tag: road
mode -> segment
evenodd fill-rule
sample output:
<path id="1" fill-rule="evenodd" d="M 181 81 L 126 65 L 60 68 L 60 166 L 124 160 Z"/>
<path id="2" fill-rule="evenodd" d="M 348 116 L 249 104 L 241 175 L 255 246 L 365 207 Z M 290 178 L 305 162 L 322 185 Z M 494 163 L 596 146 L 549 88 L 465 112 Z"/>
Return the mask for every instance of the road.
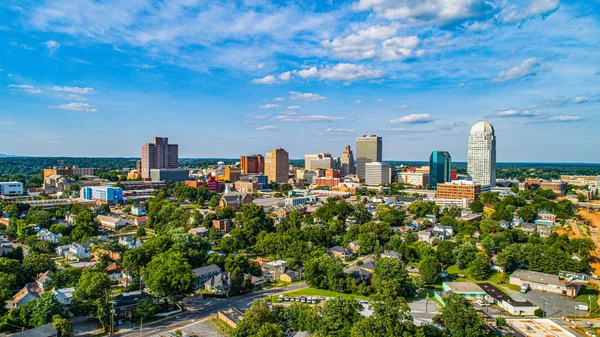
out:
<path id="1" fill-rule="evenodd" d="M 308 287 L 305 283 L 299 283 L 280 288 L 262 290 L 248 294 L 232 297 L 229 299 L 214 299 L 216 298 L 205 299 L 189 298 L 183 301 L 188 310 L 174 317 L 143 325 L 142 336 L 158 336 L 177 329 L 184 330 L 188 327 L 192 329 L 194 325 L 199 324 L 215 315 L 218 311 L 233 307 L 243 310 L 249 308 L 254 300 L 265 297 Z M 123 332 L 117 332 L 113 336 L 132 337 L 140 337 L 140 332 L 139 327 L 135 329 Z"/>

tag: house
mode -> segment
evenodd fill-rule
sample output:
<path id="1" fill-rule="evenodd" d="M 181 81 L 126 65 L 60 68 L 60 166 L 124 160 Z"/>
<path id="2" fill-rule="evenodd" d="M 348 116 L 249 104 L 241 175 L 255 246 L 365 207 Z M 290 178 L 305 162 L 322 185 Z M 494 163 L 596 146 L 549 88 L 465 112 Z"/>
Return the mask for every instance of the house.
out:
<path id="1" fill-rule="evenodd" d="M 552 233 L 552 228 L 547 226 L 539 225 L 538 225 L 536 229 L 540 236 L 541 237 L 547 237 L 551 235 Z"/>
<path id="2" fill-rule="evenodd" d="M 279 218 L 285 219 L 290 213 L 294 211 L 298 211 L 302 213 L 306 213 L 307 207 L 304 205 L 290 205 L 278 209 L 276 213 Z"/>
<path id="3" fill-rule="evenodd" d="M 288 271 L 282 274 L 281 274 L 279 279 L 284 282 L 296 282 L 300 280 L 300 273 L 296 271 L 292 270 L 288 270 Z"/>
<path id="4" fill-rule="evenodd" d="M 280 279 L 280 276 L 285 273 L 286 269 L 289 265 L 289 263 L 285 261 L 281 260 L 275 260 L 277 261 L 267 262 L 262 264 L 261 269 L 262 275 L 267 279 L 273 282 Z"/>
<path id="5" fill-rule="evenodd" d="M 539 210 L 537 215 L 537 219 L 540 220 L 546 221 L 551 223 L 551 225 L 555 223 L 557 219 L 557 216 L 554 214 L 546 210 Z"/>
<path id="6" fill-rule="evenodd" d="M 403 255 L 394 251 L 389 250 L 385 250 L 380 256 L 382 258 L 396 258 L 401 260 Z"/>
<path id="7" fill-rule="evenodd" d="M 354 254 L 358 254 L 359 250 L 360 250 L 360 246 L 357 240 L 348 243 L 349 250 L 350 249 L 353 253 Z"/>
<path id="8" fill-rule="evenodd" d="M 547 292 L 564 295 L 568 295 L 572 294 L 577 295 L 581 287 L 580 285 L 572 285 L 560 282 L 558 275 L 544 273 L 540 272 L 519 269 L 510 274 L 509 283 L 520 287 L 524 284 L 528 284 L 531 290 Z"/>
<path id="9" fill-rule="evenodd" d="M 218 311 L 217 317 L 231 327 L 235 329 L 243 317 L 243 312 L 238 309 L 234 308 L 229 308 L 231 309 L 222 310 Z"/>
<path id="10" fill-rule="evenodd" d="M 92 261 L 93 261 L 97 262 L 103 255 L 107 257 L 111 260 L 113 261 L 117 261 L 121 259 L 121 255 L 117 252 L 112 251 L 105 249 L 99 249 L 94 252 L 93 251 L 93 256 Z"/>
<path id="11" fill-rule="evenodd" d="M 142 301 L 148 301 L 152 302 L 153 300 L 152 296 L 145 292 L 141 291 L 133 291 L 124 293 L 118 295 L 113 298 L 114 306 L 114 310 L 116 318 L 124 318 L 131 319 L 135 313 L 136 304 Z"/>
<path id="12" fill-rule="evenodd" d="M 75 287 L 71 287 L 69 288 L 57 289 L 53 289 L 52 291 L 55 295 L 58 302 L 66 306 L 70 305 L 72 301 L 72 297 L 74 290 L 75 292 Z"/>
<path id="13" fill-rule="evenodd" d="M 145 216 L 146 214 L 146 208 L 142 206 L 138 205 L 136 205 L 131 207 L 131 214 L 138 216 Z"/>
<path id="14" fill-rule="evenodd" d="M 29 329 L 10 335 L 12 337 L 54 337 L 58 336 L 58 331 L 54 327 L 52 322 L 40 326 L 35 328 Z"/>
<path id="15" fill-rule="evenodd" d="M 68 260 L 73 260 L 86 259 L 91 257 L 90 247 L 90 243 L 71 243 L 73 244 L 60 246 L 56 248 L 56 256 L 63 257 Z"/>
<path id="16" fill-rule="evenodd" d="M 230 282 L 231 274 L 228 272 L 223 272 L 214 276 L 213 276 L 204 283 L 205 290 L 217 295 L 224 295 L 228 293 L 230 289 Z"/>
<path id="17" fill-rule="evenodd" d="M 255 287 L 253 288 L 263 288 L 266 284 L 267 283 L 265 278 L 262 276 L 255 276 L 248 274 L 246 274 L 245 277 L 246 278 L 250 277 L 252 285 Z"/>
<path id="18" fill-rule="evenodd" d="M 188 233 L 196 236 L 200 236 L 203 237 L 208 235 L 209 230 L 205 227 L 196 227 L 198 228 L 193 228 L 189 230 L 188 229 Z"/>
<path id="19" fill-rule="evenodd" d="M 141 226 L 145 226 L 145 225 L 147 221 L 147 217 L 145 216 L 141 216 L 143 217 L 138 217 L 134 219 L 134 225 L 139 227 Z"/>
<path id="20" fill-rule="evenodd" d="M 193 269 L 192 272 L 193 272 L 197 279 L 197 287 L 198 289 L 203 286 L 203 284 L 207 281 L 212 277 L 221 273 L 222 271 L 220 267 L 215 264 L 210 264 L 212 265 L 209 265 Z"/>
<path id="21" fill-rule="evenodd" d="M 510 224 L 512 228 L 513 227 L 519 227 L 523 225 L 524 221 L 520 217 L 516 216 L 514 216 Z"/>
<path id="22" fill-rule="evenodd" d="M 480 283 L 479 285 L 486 293 L 485 301 L 489 303 L 495 304 L 501 307 L 512 315 L 529 315 L 527 316 L 534 315 L 535 310 L 539 309 L 539 307 L 526 300 L 518 301 L 512 298 L 491 284 L 489 283 Z"/>
<path id="23" fill-rule="evenodd" d="M 39 299 L 44 292 L 46 283 L 51 280 L 50 273 L 48 270 L 47 272 L 36 275 L 36 278 L 34 282 L 27 283 L 18 293 L 14 295 L 12 301 L 8 302 L 7 307 L 12 309 L 17 308 L 24 305 L 33 300 Z"/>
<path id="24" fill-rule="evenodd" d="M 478 239 L 479 239 L 479 238 L 481 235 L 482 234 L 478 231 L 475 231 L 472 235 L 473 238 Z"/>
<path id="25" fill-rule="evenodd" d="M 526 223 L 521 226 L 521 230 L 528 234 L 532 234 L 536 232 L 537 231 L 537 227 L 535 224 L 527 223 Z"/>
<path id="26" fill-rule="evenodd" d="M 122 267 L 118 265 L 113 263 L 105 268 L 104 271 L 104 275 L 105 273 L 109 277 L 111 281 L 115 282 L 119 280 L 122 276 Z"/>
<path id="27" fill-rule="evenodd" d="M 219 206 L 224 207 L 230 206 L 237 210 L 239 210 L 241 206 L 253 203 L 252 200 L 251 194 L 244 192 L 230 192 L 228 193 L 224 193 L 221 198 L 219 202 Z"/>
<path id="28" fill-rule="evenodd" d="M 355 264 L 351 265 L 351 266 L 344 268 L 344 273 L 348 274 L 355 282 L 359 283 L 368 282 L 370 281 L 372 277 L 372 273 L 362 269 Z"/>
<path id="29" fill-rule="evenodd" d="M 467 299 L 481 299 L 485 298 L 486 294 L 485 292 L 479 285 L 472 282 L 442 282 L 442 292 L 434 292 L 434 297 L 443 305 L 445 306 L 444 299 L 451 294 L 457 294 Z"/>
<path id="30" fill-rule="evenodd" d="M 127 247 L 130 249 L 137 248 L 142 246 L 142 242 L 135 237 L 137 236 L 131 235 L 127 235 L 125 236 L 121 236 L 119 239 L 118 243 Z"/>
<path id="31" fill-rule="evenodd" d="M 444 238 L 442 239 L 450 238 L 454 236 L 454 228 L 450 226 L 436 225 L 432 228 L 432 232 L 434 236 Z"/>
<path id="32" fill-rule="evenodd" d="M 123 219 L 124 218 L 116 217 L 99 215 L 98 214 L 97 219 L 99 222 L 101 227 L 110 230 L 118 230 L 128 225 L 128 222 Z"/>
<path id="33" fill-rule="evenodd" d="M 500 220 L 499 223 L 500 227 L 502 227 L 504 229 L 510 229 L 511 227 L 511 223 L 505 220 Z"/>
<path id="34" fill-rule="evenodd" d="M 59 233 L 60 234 L 55 234 L 50 231 L 47 229 L 41 229 L 37 234 L 38 237 L 40 241 L 42 241 L 54 243 L 58 243 L 63 236 Z"/>
<path id="35" fill-rule="evenodd" d="M 369 262 L 363 264 L 357 267 L 372 274 L 374 273 L 375 268 L 375 264 L 373 261 L 369 261 Z"/>
<path id="36" fill-rule="evenodd" d="M 344 262 L 347 258 L 351 258 L 353 255 L 351 251 L 344 247 L 340 246 L 335 246 L 331 248 L 330 247 L 329 251 L 332 256 L 339 258 Z"/>
<path id="37" fill-rule="evenodd" d="M 213 228 L 215 228 L 224 232 L 227 233 L 230 231 L 233 224 L 232 220 L 228 219 L 221 219 L 219 220 L 212 220 L 212 224 Z"/>
<path id="38" fill-rule="evenodd" d="M 418 234 L 418 239 L 427 243 L 431 244 L 431 243 L 433 240 L 433 235 L 431 231 L 419 231 Z"/>

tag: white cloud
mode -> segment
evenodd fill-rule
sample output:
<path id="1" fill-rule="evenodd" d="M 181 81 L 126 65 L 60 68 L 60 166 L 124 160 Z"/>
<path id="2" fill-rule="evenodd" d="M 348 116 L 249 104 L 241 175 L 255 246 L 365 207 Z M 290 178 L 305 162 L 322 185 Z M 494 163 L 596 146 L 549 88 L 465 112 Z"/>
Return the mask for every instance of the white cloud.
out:
<path id="1" fill-rule="evenodd" d="M 49 106 L 50 108 L 67 110 L 78 111 L 97 112 L 98 110 L 94 107 L 86 103 L 74 102 L 70 103 L 69 103 L 56 106 Z"/>
<path id="2" fill-rule="evenodd" d="M 355 100 L 354 103 L 355 104 L 361 104 L 364 102 L 362 100 L 358 99 L 359 100 Z"/>
<path id="3" fill-rule="evenodd" d="M 531 77 L 535 76 L 540 70 L 541 66 L 540 61 L 536 58 L 531 58 L 524 60 L 521 64 L 504 71 L 499 72 L 496 78 L 493 79 L 492 82 L 497 83 L 524 78 Z"/>
<path id="4" fill-rule="evenodd" d="M 9 84 L 8 87 L 12 89 L 29 93 L 33 94 L 37 94 L 42 92 L 43 91 L 39 88 L 35 86 L 31 85 L 25 85 Z"/>
<path id="5" fill-rule="evenodd" d="M 280 108 L 279 107 L 281 106 L 278 104 L 266 104 L 259 106 L 259 108 L 264 109 Z"/>
<path id="6" fill-rule="evenodd" d="M 396 34 L 398 27 L 397 25 L 393 26 L 374 26 L 361 30 L 357 34 L 352 34 L 344 38 L 337 37 L 331 41 L 327 40 L 321 42 L 321 45 L 326 48 L 333 50 L 335 56 L 345 59 L 353 59 L 355 60 L 373 58 L 375 55 L 378 42 L 391 37 Z"/>
<path id="7" fill-rule="evenodd" d="M 580 116 L 571 116 L 562 115 L 558 116 L 555 116 L 542 118 L 531 121 L 531 123 L 550 123 L 555 122 L 562 123 L 577 122 L 583 120 Z"/>
<path id="8" fill-rule="evenodd" d="M 354 132 L 357 130 L 353 129 L 337 128 L 328 128 L 323 131 L 328 132 L 336 132 L 349 133 Z"/>
<path id="9" fill-rule="evenodd" d="M 432 123 L 435 119 L 433 118 L 428 114 L 409 114 L 411 115 L 403 116 L 403 117 L 391 120 L 390 123 L 396 124 L 397 123 L 418 124 Z"/>
<path id="10" fill-rule="evenodd" d="M 373 10 L 377 15 L 382 16 L 389 20 L 405 20 L 410 22 L 419 21 L 433 21 L 441 25 L 448 25 L 462 22 L 468 19 L 478 18 L 491 13 L 494 11 L 494 5 L 488 1 L 482 0 L 361 0 L 352 7 L 359 11 L 366 11 Z"/>
<path id="11" fill-rule="evenodd" d="M 408 108 L 408 105 L 404 104 L 401 106 L 400 105 L 400 109 L 403 110 L 408 110 L 409 106 Z"/>
<path id="12" fill-rule="evenodd" d="M 59 92 L 64 92 L 81 95 L 82 94 L 92 94 L 95 92 L 93 88 L 87 87 L 78 87 L 58 86 L 54 86 L 53 85 L 52 90 Z"/>
<path id="13" fill-rule="evenodd" d="M 259 119 L 264 119 L 268 117 L 266 114 L 260 114 L 262 115 L 258 115 L 252 116 L 252 119 L 261 120 Z"/>
<path id="14" fill-rule="evenodd" d="M 577 104 L 582 103 L 584 103 L 588 101 L 590 99 L 586 96 L 577 96 L 573 98 L 573 103 Z"/>
<path id="15" fill-rule="evenodd" d="M 507 23 L 519 22 L 537 16 L 546 16 L 557 10 L 560 4 L 560 0 L 528 0 L 530 1 L 519 4 L 515 3 L 505 7 L 499 14 L 500 20 Z M 527 6 L 523 6 L 523 4 L 528 4 Z"/>
<path id="16" fill-rule="evenodd" d="M 344 117 L 331 116 L 323 115 L 309 115 L 305 116 L 287 115 L 281 115 L 276 117 L 277 120 L 284 122 L 330 122 L 343 120 L 347 119 Z"/>
<path id="17" fill-rule="evenodd" d="M 291 73 L 292 72 L 289 71 L 281 73 L 278 77 L 281 81 L 287 81 L 289 80 L 291 76 Z"/>
<path id="18" fill-rule="evenodd" d="M 365 66 L 347 63 L 340 63 L 332 67 L 330 65 L 320 69 L 313 67 L 303 70 L 295 70 L 294 73 L 301 77 L 306 79 L 313 78 L 317 78 L 320 80 L 327 80 L 351 82 L 361 80 L 373 79 L 380 78 L 385 75 L 385 72 L 381 70 L 375 70 Z"/>
<path id="19" fill-rule="evenodd" d="M 272 100 L 276 101 L 283 101 L 286 99 L 283 97 L 277 97 Z"/>
<path id="20" fill-rule="evenodd" d="M 59 44 L 58 42 L 53 40 L 50 40 L 43 43 L 51 54 L 57 51 L 60 46 L 60 42 Z"/>
<path id="21" fill-rule="evenodd" d="M 262 63 L 261 63 L 257 65 L 257 69 L 263 69 L 265 65 Z"/>
<path id="22" fill-rule="evenodd" d="M 292 91 L 289 92 L 290 95 L 289 98 L 292 100 L 303 100 L 311 102 L 321 101 L 326 99 L 326 97 L 320 95 L 315 93 L 304 93 Z"/>
<path id="23" fill-rule="evenodd" d="M 272 75 L 268 75 L 262 78 L 253 79 L 251 82 L 251 83 L 256 84 L 275 84 L 276 82 L 276 78 Z"/>
<path id="24" fill-rule="evenodd" d="M 488 30 L 493 27 L 493 22 L 491 21 L 488 21 L 484 22 L 474 22 L 463 26 L 465 26 L 466 27 L 468 31 L 475 32 L 479 32 Z"/>
<path id="25" fill-rule="evenodd" d="M 300 109 L 300 106 L 296 105 L 292 105 L 294 106 L 288 106 L 287 109 L 290 110 L 295 110 Z"/>
<path id="26" fill-rule="evenodd" d="M 383 60 L 402 60 L 407 59 L 413 57 L 417 54 L 414 50 L 420 43 L 420 39 L 416 36 L 408 36 L 406 37 L 396 37 L 386 40 L 382 42 L 382 50 L 380 58 Z"/>
<path id="27" fill-rule="evenodd" d="M 518 109 L 504 109 L 497 111 L 492 115 L 490 116 L 495 117 L 536 117 L 542 115 L 543 115 L 543 113 L 538 111 L 524 110 Z"/>
<path id="28" fill-rule="evenodd" d="M 257 127 L 256 130 L 272 130 L 276 129 L 276 127 L 271 125 L 264 125 L 266 126 Z"/>

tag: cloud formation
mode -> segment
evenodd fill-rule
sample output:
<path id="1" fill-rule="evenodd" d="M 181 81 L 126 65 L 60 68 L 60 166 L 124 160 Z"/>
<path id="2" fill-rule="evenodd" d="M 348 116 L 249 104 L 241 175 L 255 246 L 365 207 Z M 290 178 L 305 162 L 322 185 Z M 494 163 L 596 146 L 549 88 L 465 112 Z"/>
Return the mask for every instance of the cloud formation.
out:
<path id="1" fill-rule="evenodd" d="M 276 79 L 273 75 L 268 75 L 266 76 L 261 78 L 257 78 L 252 80 L 251 83 L 256 84 L 274 84 L 278 81 Z"/>
<path id="2" fill-rule="evenodd" d="M 96 93 L 94 89 L 90 87 L 79 87 L 59 86 L 54 86 L 53 85 L 52 90 L 59 92 L 65 92 L 75 94 L 91 94 Z"/>
<path id="3" fill-rule="evenodd" d="M 435 119 L 428 114 L 409 114 L 411 115 L 403 116 L 403 117 L 391 120 L 390 123 L 397 124 L 397 123 L 416 124 L 424 124 L 433 122 Z"/>
<path id="4" fill-rule="evenodd" d="M 276 129 L 276 127 L 271 125 L 264 125 L 266 126 L 257 127 L 256 130 L 272 130 Z"/>
<path id="5" fill-rule="evenodd" d="M 269 109 L 278 108 L 281 106 L 278 104 L 273 104 L 269 103 L 271 104 L 265 104 L 258 107 L 261 109 Z"/>
<path id="6" fill-rule="evenodd" d="M 497 111 L 489 117 L 536 117 L 542 115 L 543 113 L 539 111 L 524 110 L 518 109 L 504 109 Z"/>
<path id="7" fill-rule="evenodd" d="M 59 44 L 58 42 L 53 40 L 50 40 L 43 43 L 51 54 L 57 51 L 60 46 L 60 42 Z"/>
<path id="8" fill-rule="evenodd" d="M 364 65 L 359 65 L 347 63 L 339 63 L 334 66 L 326 66 L 322 68 L 312 67 L 308 69 L 300 70 L 294 70 L 293 72 L 302 78 L 307 79 L 313 79 L 350 82 L 364 80 L 382 78 L 385 74 L 385 72 L 381 70 L 375 70 Z"/>
<path id="9" fill-rule="evenodd" d="M 281 115 L 276 117 L 277 120 L 284 122 L 330 122 L 343 120 L 347 119 L 344 117 L 333 116 L 321 115 L 309 115 L 305 116 L 289 115 Z"/>
<path id="10" fill-rule="evenodd" d="M 326 97 L 320 95 L 315 93 L 304 93 L 292 91 L 289 92 L 290 95 L 289 98 L 292 100 L 302 100 L 306 101 L 311 102 L 321 101 L 326 99 Z"/>
<path id="11" fill-rule="evenodd" d="M 13 84 L 9 84 L 8 87 L 14 90 L 16 90 L 26 92 L 32 94 L 38 94 L 42 92 L 43 91 L 39 88 L 35 86 L 31 85 L 23 85 Z"/>
<path id="12" fill-rule="evenodd" d="M 496 78 L 495 77 L 491 82 L 498 83 L 525 78 L 532 77 L 536 75 L 540 70 L 541 66 L 540 61 L 536 58 L 531 58 L 524 60 L 521 64 L 504 71 L 499 72 Z"/>
<path id="13" fill-rule="evenodd" d="M 71 102 L 73 103 L 69 103 L 56 106 L 49 106 L 50 108 L 57 109 L 76 111 L 78 111 L 97 112 L 98 110 L 94 107 L 86 103 L 76 102 Z"/>

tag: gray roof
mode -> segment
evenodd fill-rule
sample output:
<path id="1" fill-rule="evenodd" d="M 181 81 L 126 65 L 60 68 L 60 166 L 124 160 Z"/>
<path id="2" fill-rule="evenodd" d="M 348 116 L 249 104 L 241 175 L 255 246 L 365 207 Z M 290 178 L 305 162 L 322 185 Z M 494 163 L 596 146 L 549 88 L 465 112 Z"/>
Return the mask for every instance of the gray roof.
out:
<path id="1" fill-rule="evenodd" d="M 44 325 L 43 325 L 33 329 L 25 330 L 25 331 L 9 335 L 12 337 L 49 337 L 56 336 L 57 332 L 57 330 L 53 328 L 53 323 L 49 323 Z"/>
<path id="2" fill-rule="evenodd" d="M 540 272 L 519 269 L 512 273 L 510 277 L 520 278 L 519 279 L 524 282 L 532 282 L 542 284 L 562 286 L 564 284 L 559 281 L 558 275 L 544 273 Z"/>
<path id="3" fill-rule="evenodd" d="M 205 275 L 211 273 L 219 273 L 221 272 L 221 268 L 215 264 L 210 264 L 212 265 L 209 265 L 193 269 L 192 271 L 196 276 Z"/>

